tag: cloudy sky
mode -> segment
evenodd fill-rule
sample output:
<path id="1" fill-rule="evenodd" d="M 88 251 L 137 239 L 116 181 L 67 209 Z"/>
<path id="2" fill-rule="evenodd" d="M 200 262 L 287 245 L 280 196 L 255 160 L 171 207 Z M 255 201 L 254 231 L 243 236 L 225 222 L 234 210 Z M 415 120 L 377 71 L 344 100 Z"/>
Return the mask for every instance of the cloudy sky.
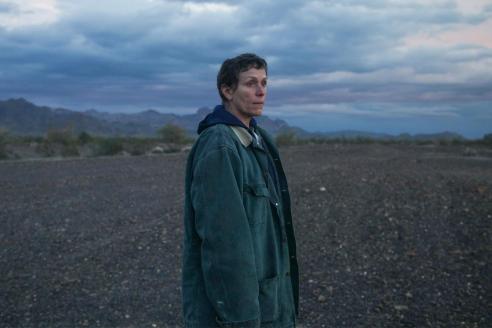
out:
<path id="1" fill-rule="evenodd" d="M 151 108 L 164 112 L 191 113 L 201 106 L 213 106 L 220 101 L 215 87 L 216 72 L 223 60 L 243 52 L 255 52 L 269 61 L 269 93 L 265 113 L 312 131 L 357 130 L 393 133 L 430 133 L 448 130 L 458 132 L 468 137 L 479 137 L 492 130 L 492 6 L 492 0 L 329 0 L 322 1 L 274 0 L 198 1 L 130 0 L 0 0 L 0 99 L 23 97 L 40 105 L 61 106 L 77 110 L 94 109 L 119 112 L 135 112 Z"/>

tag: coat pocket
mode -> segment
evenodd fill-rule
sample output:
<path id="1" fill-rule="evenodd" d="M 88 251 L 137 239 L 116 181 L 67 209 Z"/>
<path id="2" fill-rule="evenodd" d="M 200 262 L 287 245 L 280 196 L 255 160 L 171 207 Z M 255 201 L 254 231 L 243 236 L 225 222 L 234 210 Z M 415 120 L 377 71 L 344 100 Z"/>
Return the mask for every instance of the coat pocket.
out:
<path id="1" fill-rule="evenodd" d="M 273 321 L 277 320 L 280 314 L 279 311 L 279 302 L 278 298 L 279 278 L 278 276 L 266 279 L 259 282 L 259 301 L 261 317 L 261 322 L 264 323 Z"/>
<path id="2" fill-rule="evenodd" d="M 252 226 L 257 225 L 265 224 L 267 218 L 271 215 L 270 202 L 270 193 L 268 189 L 265 184 L 245 184 L 243 197 L 245 210 L 248 217 L 249 222 Z"/>

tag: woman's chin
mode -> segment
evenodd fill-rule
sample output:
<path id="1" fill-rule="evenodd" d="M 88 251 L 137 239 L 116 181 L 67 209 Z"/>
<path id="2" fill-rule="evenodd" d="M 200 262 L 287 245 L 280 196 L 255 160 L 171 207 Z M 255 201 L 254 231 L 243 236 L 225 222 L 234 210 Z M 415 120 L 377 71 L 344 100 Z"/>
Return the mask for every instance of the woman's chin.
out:
<path id="1" fill-rule="evenodd" d="M 262 115 L 263 109 L 264 108 L 259 108 L 261 109 L 255 109 L 251 111 L 253 116 L 258 116 Z"/>

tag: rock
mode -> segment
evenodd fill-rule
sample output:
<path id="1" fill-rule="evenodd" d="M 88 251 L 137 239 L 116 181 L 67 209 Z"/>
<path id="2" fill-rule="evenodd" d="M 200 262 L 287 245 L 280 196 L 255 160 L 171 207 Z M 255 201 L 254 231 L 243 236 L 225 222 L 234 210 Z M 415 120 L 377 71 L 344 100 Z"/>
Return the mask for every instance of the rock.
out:
<path id="1" fill-rule="evenodd" d="M 394 307 L 397 311 L 401 311 L 408 310 L 408 306 L 404 305 L 394 305 Z"/>
<path id="2" fill-rule="evenodd" d="M 475 149 L 468 147 L 467 146 L 463 152 L 463 156 L 471 157 L 475 157 L 478 156 L 478 152 Z"/>
<path id="3" fill-rule="evenodd" d="M 159 154 L 164 152 L 164 149 L 162 147 L 158 146 L 154 147 L 151 151 L 151 153 L 155 154 Z"/>

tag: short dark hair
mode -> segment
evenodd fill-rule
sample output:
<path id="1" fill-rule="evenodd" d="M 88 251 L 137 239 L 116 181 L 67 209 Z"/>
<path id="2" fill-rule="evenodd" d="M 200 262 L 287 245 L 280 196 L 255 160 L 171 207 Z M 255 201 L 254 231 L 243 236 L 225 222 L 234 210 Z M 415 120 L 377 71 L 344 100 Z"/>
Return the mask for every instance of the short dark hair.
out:
<path id="1" fill-rule="evenodd" d="M 264 69 L 267 74 L 268 74 L 266 61 L 262 58 L 252 53 L 245 53 L 232 58 L 226 59 L 222 64 L 217 76 L 217 86 L 219 94 L 223 101 L 227 101 L 221 90 L 221 86 L 225 85 L 234 89 L 237 87 L 240 73 L 248 70 L 252 68 L 260 69 Z"/>

